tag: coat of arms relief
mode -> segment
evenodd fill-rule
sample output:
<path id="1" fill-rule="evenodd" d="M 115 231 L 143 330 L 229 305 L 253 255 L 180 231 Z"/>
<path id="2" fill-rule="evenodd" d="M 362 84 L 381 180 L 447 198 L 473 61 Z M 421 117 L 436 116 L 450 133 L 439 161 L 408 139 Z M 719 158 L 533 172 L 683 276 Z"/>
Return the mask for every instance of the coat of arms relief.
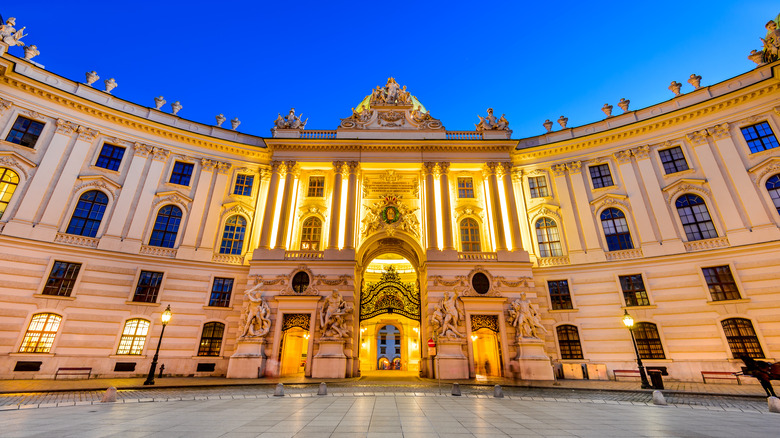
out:
<path id="1" fill-rule="evenodd" d="M 365 206 L 365 214 L 362 221 L 361 228 L 361 236 L 365 238 L 377 232 L 384 231 L 388 236 L 392 236 L 398 230 L 406 232 L 420 239 L 420 223 L 416 213 L 420 208 L 410 206 L 403 202 L 400 197 L 393 195 L 385 195 L 381 200 Z"/>

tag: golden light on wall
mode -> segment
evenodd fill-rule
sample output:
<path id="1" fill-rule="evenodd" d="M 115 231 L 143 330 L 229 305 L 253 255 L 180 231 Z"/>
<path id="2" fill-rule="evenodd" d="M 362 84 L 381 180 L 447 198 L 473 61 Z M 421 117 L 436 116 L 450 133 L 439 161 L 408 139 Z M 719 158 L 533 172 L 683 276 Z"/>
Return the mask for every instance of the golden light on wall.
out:
<path id="1" fill-rule="evenodd" d="M 342 177 L 341 184 L 341 193 L 340 206 L 339 229 L 337 246 L 339 250 L 344 249 L 345 228 L 347 211 L 348 185 L 348 178 Z"/>
<path id="2" fill-rule="evenodd" d="M 270 243 L 271 248 L 275 248 L 275 243 L 277 238 L 279 218 L 281 214 L 281 205 L 283 200 L 284 184 L 285 186 L 286 176 L 280 178 L 278 185 L 273 215 L 273 222 Z"/>
<path id="3" fill-rule="evenodd" d="M 507 205 L 507 201 L 503 184 L 498 184 L 498 193 L 500 205 L 501 213 L 505 219 L 503 222 L 503 226 L 506 244 L 508 250 L 512 250 L 513 246 L 512 236 L 510 229 L 508 209 Z"/>
<path id="4" fill-rule="evenodd" d="M 437 239 L 437 246 L 439 250 L 443 250 L 443 239 L 442 212 L 441 187 L 439 178 L 434 178 L 434 188 L 433 186 L 434 194 L 436 217 Z"/>
<path id="5" fill-rule="evenodd" d="M 485 209 L 487 212 L 488 223 L 489 235 L 491 239 L 491 246 L 494 252 L 496 247 L 495 229 L 494 231 L 491 203 L 492 202 L 488 179 L 483 179 L 483 185 L 485 196 Z"/>
<path id="6" fill-rule="evenodd" d="M 287 241 L 286 248 L 292 248 L 292 240 L 294 233 L 293 228 L 293 224 L 295 217 L 294 211 L 298 201 L 298 192 L 299 178 L 296 176 L 293 182 L 293 192 L 292 201 L 290 204 L 290 209 L 287 228 L 288 231 L 287 236 Z"/>

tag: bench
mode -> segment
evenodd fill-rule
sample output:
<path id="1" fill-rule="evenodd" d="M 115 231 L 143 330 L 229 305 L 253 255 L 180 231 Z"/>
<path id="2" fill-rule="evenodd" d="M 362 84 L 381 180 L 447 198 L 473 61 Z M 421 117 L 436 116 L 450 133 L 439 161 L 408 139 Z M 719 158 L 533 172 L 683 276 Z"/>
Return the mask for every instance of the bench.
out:
<path id="1" fill-rule="evenodd" d="M 736 380 L 739 385 L 741 385 L 741 382 L 738 377 L 734 372 L 712 371 L 701 371 L 702 378 L 704 383 L 706 384 L 708 379 L 717 379 Z"/>
<path id="2" fill-rule="evenodd" d="M 91 376 L 91 372 L 92 368 L 90 367 L 61 367 L 56 371 L 54 380 L 56 380 L 58 376 L 63 375 L 71 375 L 82 376 L 86 375 L 88 380 Z"/>

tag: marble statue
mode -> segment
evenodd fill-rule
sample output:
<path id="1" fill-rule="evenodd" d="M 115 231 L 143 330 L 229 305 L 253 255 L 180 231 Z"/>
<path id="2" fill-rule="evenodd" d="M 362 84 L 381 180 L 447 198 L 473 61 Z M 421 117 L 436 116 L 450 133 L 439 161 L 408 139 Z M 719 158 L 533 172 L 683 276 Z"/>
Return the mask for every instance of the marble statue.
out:
<path id="1" fill-rule="evenodd" d="M 487 130 L 508 130 L 508 121 L 503 113 L 500 119 L 495 117 L 493 108 L 487 108 L 487 116 L 483 118 L 482 116 L 478 115 L 480 122 L 475 125 L 477 132 L 481 132 Z"/>
<path id="2" fill-rule="evenodd" d="M 308 120 L 301 120 L 302 114 L 297 116 L 296 117 L 294 108 L 291 109 L 286 117 L 282 117 L 280 113 L 279 113 L 277 118 L 274 123 L 276 129 L 296 129 L 303 130 Z"/>
<path id="3" fill-rule="evenodd" d="M 385 102 L 393 105 L 397 103 L 400 86 L 394 79 L 395 78 L 389 77 L 385 89 L 386 95 Z"/>
<path id="4" fill-rule="evenodd" d="M 411 116 L 414 121 L 418 123 L 421 123 L 427 120 L 431 120 L 430 112 L 422 112 L 418 107 L 411 112 Z"/>
<path id="5" fill-rule="evenodd" d="M 244 305 L 240 327 L 244 328 L 239 330 L 241 333 L 240 338 L 256 338 L 265 336 L 270 330 L 271 325 L 270 314 L 270 309 L 261 294 L 260 290 L 262 282 L 244 292 Z"/>
<path id="6" fill-rule="evenodd" d="M 36 45 L 31 45 L 29 46 L 25 46 L 24 49 L 24 54 L 25 52 L 24 59 L 25 59 L 29 61 L 36 56 L 40 55 L 40 51 L 38 49 Z"/>
<path id="7" fill-rule="evenodd" d="M 334 290 L 331 295 L 326 299 L 320 315 L 320 323 L 323 333 L 322 337 L 329 338 L 345 338 L 349 336 L 350 332 L 349 328 L 345 320 L 345 316 L 353 311 L 352 306 L 345 302 L 338 290 Z"/>
<path id="8" fill-rule="evenodd" d="M 770 63 L 778 60 L 780 51 L 780 29 L 778 29 L 778 22 L 771 20 L 764 26 L 767 30 L 765 38 L 761 38 L 763 45 L 762 57 L 761 58 L 762 63 Z"/>
<path id="9" fill-rule="evenodd" d="M 24 46 L 24 44 L 20 39 L 27 35 L 23 33 L 24 27 L 17 31 L 14 27 L 16 23 L 14 17 L 10 17 L 5 24 L 0 24 L 0 39 L 5 43 L 10 46 Z"/>
<path id="10" fill-rule="evenodd" d="M 463 314 L 457 304 L 457 292 L 450 293 L 445 291 L 442 299 L 435 308 L 430 320 L 432 324 L 438 332 L 438 337 L 462 338 L 464 335 L 457 330 L 457 326 Z"/>
<path id="11" fill-rule="evenodd" d="M 509 310 L 509 313 L 512 324 L 516 331 L 516 338 L 518 341 L 522 338 L 532 338 L 541 339 L 540 332 L 547 333 L 547 331 L 542 324 L 540 316 L 536 309 L 526 298 L 525 293 L 522 293 L 520 298 L 513 301 Z"/>

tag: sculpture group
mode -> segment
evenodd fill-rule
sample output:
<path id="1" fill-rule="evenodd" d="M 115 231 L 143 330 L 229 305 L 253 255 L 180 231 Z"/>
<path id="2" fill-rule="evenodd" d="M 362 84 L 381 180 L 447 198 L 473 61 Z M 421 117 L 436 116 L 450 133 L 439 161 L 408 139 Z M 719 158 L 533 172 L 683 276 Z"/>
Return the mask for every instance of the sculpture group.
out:
<path id="1" fill-rule="evenodd" d="M 348 337 L 350 334 L 350 330 L 346 322 L 346 315 L 352 312 L 353 309 L 351 305 L 345 302 L 338 290 L 334 290 L 329 298 L 327 298 L 320 313 L 320 323 L 323 338 L 335 338 L 339 339 Z"/>
<path id="2" fill-rule="evenodd" d="M 295 109 L 291 108 L 287 116 L 283 118 L 279 112 L 277 119 L 274 121 L 275 129 L 296 129 L 303 130 L 308 120 L 308 118 L 305 120 L 301 120 L 302 114 L 297 116 L 295 114 Z"/>
<path id="3" fill-rule="evenodd" d="M 530 338 L 541 339 L 540 333 L 546 334 L 547 331 L 542 324 L 540 316 L 536 307 L 531 304 L 526 298 L 525 293 L 522 293 L 520 298 L 513 301 L 509 310 L 509 314 L 512 324 L 516 331 L 516 339 L 518 342 L 525 338 Z"/>
<path id="4" fill-rule="evenodd" d="M 755 62 L 756 64 L 761 65 L 774 62 L 780 59 L 780 29 L 777 28 L 780 26 L 780 14 L 776 19 L 768 21 L 765 27 L 767 32 L 764 38 L 760 38 L 763 45 L 763 50 L 760 51 L 754 50 L 749 54 L 748 58 Z"/>
<path id="5" fill-rule="evenodd" d="M 260 289 L 261 283 L 244 292 L 244 304 L 241 321 L 239 328 L 240 335 L 239 339 L 255 338 L 259 338 L 267 335 L 271 327 L 270 312 L 270 308 L 263 298 Z"/>
<path id="6" fill-rule="evenodd" d="M 476 130 L 477 132 L 481 132 L 489 130 L 508 130 L 508 122 L 503 113 L 500 118 L 495 118 L 493 108 L 487 108 L 487 117 L 478 116 L 480 120 L 479 124 L 475 124 Z"/>
<path id="7" fill-rule="evenodd" d="M 456 328 L 463 317 L 463 312 L 459 307 L 457 301 L 458 296 L 456 291 L 451 293 L 445 291 L 441 301 L 435 307 L 431 317 L 431 324 L 439 337 L 448 338 L 463 338 L 464 335 Z"/>
<path id="8" fill-rule="evenodd" d="M 23 33 L 24 27 L 17 31 L 14 27 L 16 23 L 14 17 L 10 17 L 5 24 L 0 24 L 0 39 L 6 44 L 10 46 L 22 46 L 26 45 L 20 39 L 27 35 Z"/>
<path id="9" fill-rule="evenodd" d="M 372 92 L 370 103 L 380 105 L 412 105 L 412 96 L 406 89 L 405 85 L 402 87 L 397 83 L 393 77 L 389 77 L 385 87 L 377 86 Z"/>

